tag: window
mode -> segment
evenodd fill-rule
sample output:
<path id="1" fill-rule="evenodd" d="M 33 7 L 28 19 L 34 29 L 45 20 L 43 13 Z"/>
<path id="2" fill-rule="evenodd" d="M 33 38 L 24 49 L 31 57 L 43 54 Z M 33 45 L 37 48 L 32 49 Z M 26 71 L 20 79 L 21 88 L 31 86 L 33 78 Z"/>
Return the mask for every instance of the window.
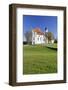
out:
<path id="1" fill-rule="evenodd" d="M 39 36 L 38 39 L 39 41 Z"/>
<path id="2" fill-rule="evenodd" d="M 40 36 L 40 42 L 42 38 Z"/>

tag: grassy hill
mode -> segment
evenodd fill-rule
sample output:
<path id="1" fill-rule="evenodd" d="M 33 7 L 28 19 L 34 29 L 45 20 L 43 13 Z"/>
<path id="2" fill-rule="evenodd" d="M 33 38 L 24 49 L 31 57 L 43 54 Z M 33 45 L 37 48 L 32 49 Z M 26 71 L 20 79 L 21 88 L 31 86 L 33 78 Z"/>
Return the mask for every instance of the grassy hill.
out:
<path id="1" fill-rule="evenodd" d="M 53 50 L 49 48 L 45 47 L 47 46 L 37 45 L 25 45 L 23 46 L 24 52 L 23 67 L 23 74 L 37 74 L 52 73 L 56 73 L 57 71 L 57 50 Z"/>

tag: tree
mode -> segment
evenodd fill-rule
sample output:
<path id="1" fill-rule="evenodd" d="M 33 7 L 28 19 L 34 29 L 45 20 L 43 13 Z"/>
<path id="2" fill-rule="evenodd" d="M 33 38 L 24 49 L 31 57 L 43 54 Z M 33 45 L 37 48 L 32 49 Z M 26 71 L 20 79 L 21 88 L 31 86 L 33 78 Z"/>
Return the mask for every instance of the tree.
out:
<path id="1" fill-rule="evenodd" d="M 27 44 L 27 41 L 24 33 L 23 38 L 23 44 Z"/>
<path id="2" fill-rule="evenodd" d="M 57 43 L 57 39 L 56 40 L 55 38 L 54 43 Z"/>
<path id="3" fill-rule="evenodd" d="M 30 31 L 31 32 L 26 32 L 25 34 L 27 41 L 28 44 L 31 44 L 32 40 L 32 32 Z"/>
<path id="4" fill-rule="evenodd" d="M 51 43 L 51 40 L 54 40 L 54 36 L 52 32 L 45 32 L 45 36 L 47 40 L 48 38 L 48 43 Z"/>

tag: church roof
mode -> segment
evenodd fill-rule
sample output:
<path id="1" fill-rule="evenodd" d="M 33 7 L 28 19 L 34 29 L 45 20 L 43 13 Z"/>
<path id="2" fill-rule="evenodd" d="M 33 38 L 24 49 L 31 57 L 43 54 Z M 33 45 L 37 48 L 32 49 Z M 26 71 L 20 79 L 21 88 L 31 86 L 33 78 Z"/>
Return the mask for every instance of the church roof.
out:
<path id="1" fill-rule="evenodd" d="M 32 30 L 34 31 L 32 32 L 35 32 L 39 35 L 44 35 L 44 34 L 41 30 L 40 28 L 36 28 Z"/>

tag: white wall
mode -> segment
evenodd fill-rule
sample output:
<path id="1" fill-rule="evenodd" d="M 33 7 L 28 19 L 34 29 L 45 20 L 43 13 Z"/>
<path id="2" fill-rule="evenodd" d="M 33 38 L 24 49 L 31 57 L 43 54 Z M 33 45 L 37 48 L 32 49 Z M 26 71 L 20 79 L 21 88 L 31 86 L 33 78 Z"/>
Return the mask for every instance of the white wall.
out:
<path id="1" fill-rule="evenodd" d="M 9 44 L 8 46 L 9 42 L 8 39 L 9 41 L 9 6 L 7 6 L 11 3 L 18 3 L 25 4 L 23 3 L 28 4 L 34 4 L 47 5 L 62 6 L 67 6 L 67 9 L 68 10 L 68 5 L 67 5 L 68 1 L 68 0 L 0 0 L 0 90 L 36 90 L 34 89 L 43 90 L 52 90 L 50 89 L 55 90 L 65 90 L 63 89 L 67 90 L 68 88 L 68 83 L 64 84 L 59 84 L 45 85 L 30 86 L 25 87 L 27 86 L 21 87 L 23 86 L 19 87 L 12 87 L 8 85 L 8 79 L 9 75 L 8 77 L 9 63 Z M 67 17 L 67 21 L 68 23 L 68 19 Z M 68 82 L 68 78 L 67 76 L 67 80 Z M 68 11 L 67 13 L 68 16 Z M 68 25 L 67 28 L 68 30 Z M 67 63 L 68 65 L 68 60 Z M 67 74 L 68 76 L 68 71 Z M 68 35 L 68 32 L 67 33 Z M 68 36 L 67 37 L 68 39 Z M 68 66 L 67 67 L 68 69 Z"/>
<path id="2" fill-rule="evenodd" d="M 42 35 L 36 35 L 35 38 L 35 44 L 44 44 L 45 43 L 44 38 L 44 36 Z M 40 40 L 40 38 L 41 38 L 41 39 Z"/>

